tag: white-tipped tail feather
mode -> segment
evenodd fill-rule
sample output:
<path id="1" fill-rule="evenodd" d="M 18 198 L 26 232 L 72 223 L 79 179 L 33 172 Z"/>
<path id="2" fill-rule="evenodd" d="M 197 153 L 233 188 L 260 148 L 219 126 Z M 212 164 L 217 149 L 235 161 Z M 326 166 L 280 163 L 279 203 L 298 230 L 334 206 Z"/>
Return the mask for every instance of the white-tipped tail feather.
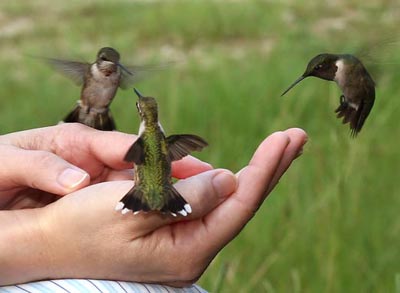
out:
<path id="1" fill-rule="evenodd" d="M 185 217 L 186 215 L 187 217 L 187 213 L 186 210 L 180 210 L 182 211 L 178 211 L 178 213 Z"/>
<path id="2" fill-rule="evenodd" d="M 116 211 L 119 211 L 123 209 L 124 208 L 124 204 L 122 202 L 118 202 L 115 208 Z"/>
<path id="3" fill-rule="evenodd" d="M 191 207 L 188 203 L 184 205 L 184 208 L 189 215 L 192 211 Z"/>
<path id="4" fill-rule="evenodd" d="M 184 208 L 176 213 L 172 212 L 170 212 L 171 215 L 175 217 L 177 217 L 177 213 L 184 217 L 185 217 L 192 212 L 191 206 L 187 203 L 184 206 Z M 122 211 L 120 212 L 124 215 L 133 210 L 126 208 L 123 202 L 118 202 L 115 208 L 116 211 Z M 140 213 L 142 211 L 135 211 L 134 210 L 133 215 L 136 215 Z"/>

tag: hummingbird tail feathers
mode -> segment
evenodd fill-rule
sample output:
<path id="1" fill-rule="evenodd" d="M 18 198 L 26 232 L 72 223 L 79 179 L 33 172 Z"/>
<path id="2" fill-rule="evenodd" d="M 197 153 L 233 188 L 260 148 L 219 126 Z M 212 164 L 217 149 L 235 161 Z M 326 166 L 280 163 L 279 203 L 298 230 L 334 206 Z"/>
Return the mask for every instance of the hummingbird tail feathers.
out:
<path id="1" fill-rule="evenodd" d="M 174 216 L 178 214 L 183 215 L 181 216 L 186 216 L 192 212 L 191 206 L 186 202 L 186 201 L 172 185 L 167 188 L 166 189 L 166 193 L 165 198 L 167 199 L 165 205 L 161 208 L 161 212 L 170 213 Z"/>
<path id="2" fill-rule="evenodd" d="M 339 107 L 335 110 L 335 113 L 337 113 L 337 118 L 343 118 L 342 122 L 343 124 L 350 123 L 351 132 L 351 136 L 354 137 L 357 135 L 360 130 L 360 129 L 357 128 L 357 124 L 359 113 L 356 109 L 352 108 L 347 102 L 342 102 Z"/>
<path id="3" fill-rule="evenodd" d="M 163 195 L 166 200 L 164 205 L 160 208 L 152 209 L 147 202 L 142 191 L 139 187 L 135 186 L 120 200 L 114 210 L 121 211 L 123 215 L 132 210 L 135 215 L 141 211 L 147 212 L 153 210 L 158 210 L 164 213 L 169 213 L 174 216 L 181 215 L 186 216 L 192 212 L 191 207 L 175 188 L 171 185 L 165 189 L 165 194 Z"/>
<path id="4" fill-rule="evenodd" d="M 364 102 L 359 105 L 358 109 L 353 108 L 350 104 L 342 100 L 341 103 L 335 111 L 337 114 L 337 118 L 343 118 L 342 124 L 350 123 L 351 135 L 352 137 L 356 137 L 363 127 L 364 123 L 370 112 L 374 103 L 374 100 L 372 100 L 372 103 L 366 103 Z"/>
<path id="5" fill-rule="evenodd" d="M 150 207 L 149 206 L 146 202 L 143 197 L 143 193 L 139 187 L 138 189 L 135 185 L 118 203 L 115 209 L 117 211 L 121 210 L 122 214 L 124 214 L 130 211 L 134 211 L 134 215 L 140 211 L 150 211 Z"/>
<path id="6" fill-rule="evenodd" d="M 116 126 L 113 118 L 109 109 L 104 113 L 99 113 L 95 115 L 94 124 L 93 128 L 100 130 L 107 131 L 112 131 L 116 129 Z"/>
<path id="7" fill-rule="evenodd" d="M 67 123 L 71 123 L 76 122 L 81 123 L 93 128 L 100 130 L 107 131 L 111 131 L 116 129 L 115 123 L 113 118 L 109 109 L 106 109 L 106 111 L 99 113 L 90 110 L 86 113 L 79 103 L 66 117 L 62 120 Z"/>
<path id="8" fill-rule="evenodd" d="M 79 116 L 80 110 L 81 108 L 79 104 L 62 120 L 66 123 L 79 122 Z"/>

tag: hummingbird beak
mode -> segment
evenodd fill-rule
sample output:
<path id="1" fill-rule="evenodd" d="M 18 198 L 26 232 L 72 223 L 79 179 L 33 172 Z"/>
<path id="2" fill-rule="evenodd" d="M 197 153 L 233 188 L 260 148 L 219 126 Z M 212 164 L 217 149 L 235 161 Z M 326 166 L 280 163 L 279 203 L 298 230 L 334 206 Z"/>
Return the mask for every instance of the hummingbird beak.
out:
<path id="1" fill-rule="evenodd" d="M 134 87 L 134 92 L 135 92 L 139 99 L 136 103 L 136 106 L 138 111 L 141 116 L 142 114 L 142 112 L 139 101 L 143 98 L 143 95 L 135 88 Z"/>
<path id="2" fill-rule="evenodd" d="M 123 70 L 130 75 L 133 75 L 129 70 L 120 63 L 118 61 L 117 66 L 118 66 Z"/>
<path id="3" fill-rule="evenodd" d="M 293 84 L 289 86 L 289 88 L 284 91 L 281 95 L 281 97 L 283 96 L 291 89 L 297 84 L 301 81 L 307 77 L 308 76 L 303 75 L 299 77 Z"/>
<path id="4" fill-rule="evenodd" d="M 143 98 L 143 95 L 135 88 L 134 87 L 134 91 L 139 98 Z"/>

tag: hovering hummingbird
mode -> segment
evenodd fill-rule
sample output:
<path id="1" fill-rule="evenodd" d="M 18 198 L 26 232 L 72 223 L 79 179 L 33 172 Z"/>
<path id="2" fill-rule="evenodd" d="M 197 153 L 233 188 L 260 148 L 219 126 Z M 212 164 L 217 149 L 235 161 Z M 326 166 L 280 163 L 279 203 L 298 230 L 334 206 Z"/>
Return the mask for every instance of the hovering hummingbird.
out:
<path id="1" fill-rule="evenodd" d="M 136 214 L 142 211 L 146 212 L 155 210 L 164 213 L 169 213 L 175 216 L 179 214 L 183 216 L 190 214 L 192 210 L 190 206 L 186 201 L 172 185 L 171 176 L 171 162 L 183 158 L 192 151 L 200 151 L 209 144 L 199 136 L 188 134 L 165 136 L 164 131 L 158 119 L 157 101 L 151 97 L 143 97 L 135 88 L 135 91 L 139 98 L 136 104 L 141 120 L 139 131 L 138 138 L 125 155 L 124 160 L 128 162 L 134 162 L 134 179 L 135 185 L 118 203 L 115 209 L 121 210 L 123 215 L 131 210 Z"/>
<path id="2" fill-rule="evenodd" d="M 307 77 L 312 76 L 331 81 L 335 81 L 343 92 L 340 98 L 340 105 L 335 111 L 338 118 L 343 117 L 343 124 L 350 123 L 351 135 L 354 137 L 359 133 L 374 104 L 375 96 L 375 83 L 361 61 L 354 56 L 349 54 L 330 54 L 324 53 L 316 56 L 309 62 L 305 71 L 281 96 L 285 94 L 298 83 Z"/>
<path id="3" fill-rule="evenodd" d="M 148 66 L 123 66 L 120 62 L 120 54 L 114 49 L 110 47 L 104 47 L 99 50 L 95 62 L 91 63 L 55 59 L 51 58 L 43 58 L 53 67 L 71 79 L 78 85 L 82 86 L 80 99 L 75 107 L 63 120 L 63 122 L 78 122 L 100 130 L 113 130 L 116 128 L 115 123 L 110 111 L 109 107 L 117 91 L 118 87 L 125 89 L 142 77 L 144 72 L 153 69 Z"/>

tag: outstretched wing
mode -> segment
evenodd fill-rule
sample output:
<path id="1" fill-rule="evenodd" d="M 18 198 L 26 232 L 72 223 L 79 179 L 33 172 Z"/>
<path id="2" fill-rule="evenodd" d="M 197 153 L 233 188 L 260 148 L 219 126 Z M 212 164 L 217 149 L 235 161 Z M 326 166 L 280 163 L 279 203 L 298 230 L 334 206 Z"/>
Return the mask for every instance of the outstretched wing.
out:
<path id="1" fill-rule="evenodd" d="M 143 163 L 145 158 L 144 146 L 144 142 L 142 138 L 140 136 L 130 148 L 127 152 L 124 158 L 124 161 L 129 162 L 133 162 L 138 165 L 144 164 Z"/>
<path id="2" fill-rule="evenodd" d="M 71 79 L 74 83 L 78 85 L 82 85 L 84 83 L 84 79 L 86 74 L 89 70 L 90 68 L 90 64 L 88 63 L 84 63 L 76 61 L 72 61 L 56 59 L 52 58 L 43 58 L 50 66 L 67 77 Z"/>
<path id="3" fill-rule="evenodd" d="M 184 157 L 193 151 L 200 151 L 209 144 L 199 136 L 186 134 L 180 135 L 172 135 L 166 138 L 169 153 L 168 154 L 170 161 L 178 160 Z"/>
<path id="4" fill-rule="evenodd" d="M 156 65 L 132 66 L 124 66 L 131 74 L 127 73 L 126 71 L 122 70 L 121 80 L 119 85 L 121 89 L 126 89 L 130 87 L 137 82 L 146 78 L 150 75 L 165 69 L 169 68 L 172 64 L 173 63 L 168 63 L 164 64 Z"/>

